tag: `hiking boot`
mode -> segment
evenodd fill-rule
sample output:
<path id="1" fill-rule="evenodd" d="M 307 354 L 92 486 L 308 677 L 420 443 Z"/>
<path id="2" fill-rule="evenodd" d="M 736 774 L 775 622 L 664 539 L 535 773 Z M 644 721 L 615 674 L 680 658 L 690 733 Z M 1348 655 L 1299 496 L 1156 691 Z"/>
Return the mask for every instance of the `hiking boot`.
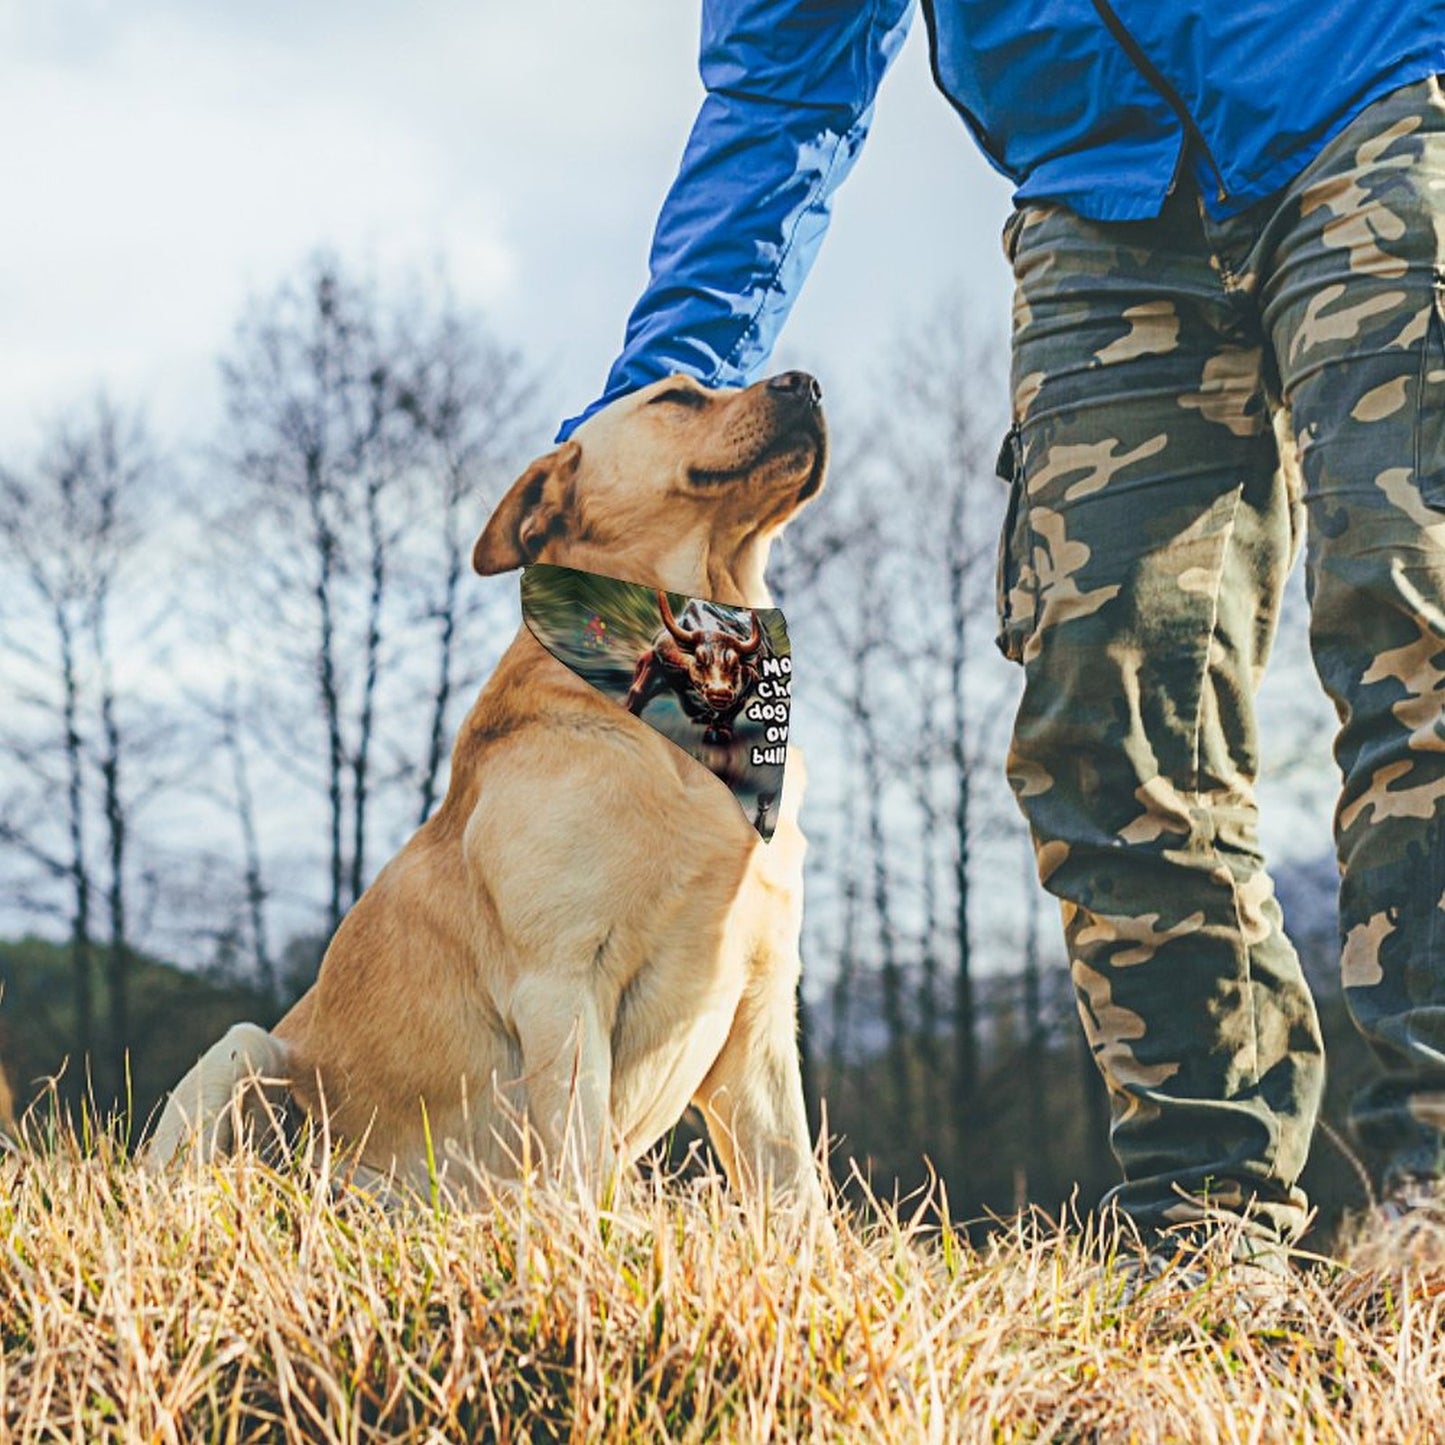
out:
<path id="1" fill-rule="evenodd" d="M 1293 1303 L 1295 1287 L 1286 1245 L 1227 1225 L 1201 1236 L 1198 1232 L 1156 1235 L 1144 1252 L 1120 1255 L 1105 1264 L 1096 1279 L 1105 1287 L 1104 1301 L 1117 1313 L 1132 1312 L 1154 1305 L 1176 1310 L 1214 1310 L 1220 1317 L 1240 1326 L 1271 1328 Z"/>
<path id="2" fill-rule="evenodd" d="M 1121 1283 L 1116 1301 L 1119 1311 L 1126 1310 L 1149 1297 L 1159 1300 L 1172 1296 L 1187 1296 L 1205 1288 L 1209 1280 L 1209 1273 L 1197 1264 L 1186 1264 L 1181 1255 L 1162 1252 L 1153 1252 L 1121 1259 L 1105 1269 L 1106 1277 Z"/>

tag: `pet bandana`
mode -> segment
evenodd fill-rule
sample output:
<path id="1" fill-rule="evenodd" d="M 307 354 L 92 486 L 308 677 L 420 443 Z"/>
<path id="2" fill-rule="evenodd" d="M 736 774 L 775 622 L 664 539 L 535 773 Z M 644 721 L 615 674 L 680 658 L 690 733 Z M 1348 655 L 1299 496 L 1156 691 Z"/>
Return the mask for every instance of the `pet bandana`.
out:
<path id="1" fill-rule="evenodd" d="M 783 614 L 776 608 L 752 609 L 718 603 L 561 566 L 531 564 L 521 577 L 522 616 L 535 638 L 566 666 L 698 760 L 725 783 L 765 842 L 774 832 L 783 780 L 790 709 L 791 652 Z"/>

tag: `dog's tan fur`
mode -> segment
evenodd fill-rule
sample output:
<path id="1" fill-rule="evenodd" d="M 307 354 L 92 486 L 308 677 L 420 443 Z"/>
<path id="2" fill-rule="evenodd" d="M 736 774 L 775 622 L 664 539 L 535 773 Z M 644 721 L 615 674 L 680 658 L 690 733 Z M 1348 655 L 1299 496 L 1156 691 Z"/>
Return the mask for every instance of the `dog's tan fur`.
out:
<path id="1" fill-rule="evenodd" d="M 529 1146 L 552 1168 L 601 1189 L 615 1166 L 636 1159 L 696 1102 L 733 1183 L 750 1188 L 765 1179 L 818 1200 L 800 1079 L 795 1013 L 804 843 L 796 819 L 803 781 L 799 757 L 790 753 L 777 833 L 764 846 L 728 790 L 702 766 L 555 660 L 523 626 L 475 703 L 456 740 L 446 801 L 382 872 L 340 925 L 312 988 L 273 1031 L 239 1025 L 199 1063 L 171 1098 L 149 1152 L 153 1161 L 169 1160 L 198 1129 L 212 1149 L 229 1143 L 225 1106 L 249 1071 L 280 1079 L 309 1112 L 324 1108 L 335 1133 L 364 1141 L 367 1164 L 415 1187 L 426 1181 L 426 1126 L 440 1158 L 459 1151 L 500 1177 L 515 1174 L 523 1117 Z M 817 407 L 782 383 L 714 393 L 675 377 L 611 404 L 520 477 L 475 544 L 475 568 L 485 575 L 541 560 L 752 608 L 771 604 L 763 574 L 771 540 L 821 482 L 827 445 Z"/>

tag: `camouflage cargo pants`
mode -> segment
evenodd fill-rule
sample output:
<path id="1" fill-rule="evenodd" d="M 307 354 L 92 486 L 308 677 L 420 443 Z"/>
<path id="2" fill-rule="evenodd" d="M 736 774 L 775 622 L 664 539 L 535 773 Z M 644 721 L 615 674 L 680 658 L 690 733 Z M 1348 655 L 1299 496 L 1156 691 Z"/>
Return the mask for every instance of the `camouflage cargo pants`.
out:
<path id="1" fill-rule="evenodd" d="M 1281 920 L 1259 846 L 1253 790 L 1259 759 L 1253 704 L 1304 515 L 1315 666 L 1339 713 L 1337 847 L 1342 870 L 1343 979 L 1352 1012 L 1386 1069 L 1355 1106 L 1358 1136 L 1390 1153 L 1395 1171 L 1439 1173 L 1445 1114 L 1445 94 L 1434 80 L 1400 90 L 1363 112 L 1286 191 L 1223 223 L 1208 220 L 1191 185 L 1179 185 L 1157 221 L 1095 225 L 1053 205 L 1029 205 L 1011 217 L 1004 239 L 1016 275 L 1011 510 L 1001 562 L 1002 644 L 1026 669 L 1008 774 L 1034 833 L 1041 879 L 1060 899 L 1082 1020 L 1112 1095 L 1112 1141 L 1125 1175 L 1117 1201 L 1146 1227 L 1196 1218 L 1204 1207 L 1250 1208 L 1286 1236 L 1303 1224 L 1305 1202 L 1297 1185 L 1317 1113 L 1324 1064 L 1315 1010 Z M 1281 472 L 1270 418 L 1282 401 L 1298 438 L 1304 495 Z"/>

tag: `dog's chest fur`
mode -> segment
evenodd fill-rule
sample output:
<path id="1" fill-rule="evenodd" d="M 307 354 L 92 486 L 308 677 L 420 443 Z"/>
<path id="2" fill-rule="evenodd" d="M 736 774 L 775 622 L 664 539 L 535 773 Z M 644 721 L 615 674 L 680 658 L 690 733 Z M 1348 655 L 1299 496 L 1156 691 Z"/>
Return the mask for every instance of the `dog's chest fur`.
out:
<path id="1" fill-rule="evenodd" d="M 778 891 L 767 879 L 785 872 L 784 855 L 801 860 L 801 836 L 790 822 L 766 847 L 750 837 L 746 864 L 729 897 L 710 890 L 698 878 L 681 888 L 681 903 L 671 921 L 665 921 L 666 908 L 659 909 L 659 926 L 638 940 L 626 983 L 619 991 L 610 1030 L 613 1053 L 612 1110 L 629 1158 L 644 1150 L 679 1117 L 693 1097 L 724 1044 L 744 992 L 763 983 L 762 975 L 793 955 L 786 945 L 796 888 Z"/>
<path id="2" fill-rule="evenodd" d="M 618 708 L 569 725 L 566 712 L 490 758 L 467 833 L 481 888 L 496 906 L 498 968 L 487 970 L 501 1026 L 513 1033 L 513 991 L 521 980 L 551 979 L 559 1012 L 569 1011 L 584 992 L 596 1000 L 611 1047 L 611 1112 L 626 1156 L 642 1151 L 684 1111 L 723 1045 L 744 991 L 760 969 L 793 955 L 786 942 L 801 888 L 802 839 L 795 822 L 801 769 L 790 779 L 783 819 L 771 844 L 762 844 L 727 789 L 698 763 Z M 535 800 L 525 824 L 516 816 L 524 792 Z"/>

